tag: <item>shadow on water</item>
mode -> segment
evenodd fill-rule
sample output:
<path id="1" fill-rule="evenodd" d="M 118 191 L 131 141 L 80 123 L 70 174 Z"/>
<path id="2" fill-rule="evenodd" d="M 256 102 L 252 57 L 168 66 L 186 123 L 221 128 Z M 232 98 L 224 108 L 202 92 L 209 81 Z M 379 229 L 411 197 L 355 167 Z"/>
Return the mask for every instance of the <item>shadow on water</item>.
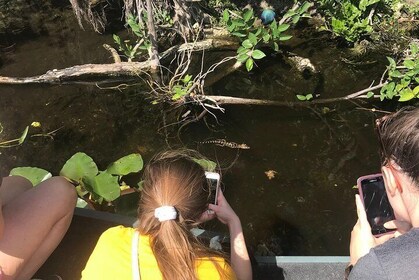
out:
<path id="1" fill-rule="evenodd" d="M 347 103 L 301 109 L 277 107 L 226 106 L 226 114 L 216 113 L 217 120 L 209 116 L 206 121 L 187 126 L 182 132 L 180 140 L 173 136 L 168 141 L 173 146 L 185 146 L 197 149 L 207 156 L 218 161 L 222 169 L 225 193 L 242 220 L 245 233 L 252 251 L 260 255 L 347 255 L 350 230 L 355 221 L 354 192 L 352 188 L 357 177 L 378 171 L 379 165 L 373 126 L 375 115 L 362 107 L 373 108 L 372 103 L 356 104 Z M 37 121 L 42 124 L 41 128 L 32 128 L 32 133 L 44 133 L 59 129 L 52 139 L 47 137 L 32 137 L 19 147 L 0 150 L 0 170 L 4 175 L 15 166 L 37 166 L 58 173 L 65 160 L 78 151 L 86 152 L 103 168 L 112 161 L 128 153 L 139 152 L 147 159 L 167 146 L 165 137 L 158 128 L 162 126 L 161 108 L 151 105 L 141 92 L 102 90 L 95 86 L 0 86 L 0 121 L 4 128 L 1 139 L 15 138 L 30 122 Z M 319 76 L 300 75 L 279 55 L 272 55 L 259 63 L 257 69 L 250 73 L 240 70 L 217 83 L 210 91 L 214 94 L 296 101 L 295 94 L 317 93 L 322 98 L 343 96 L 368 86 L 372 80 L 380 77 L 383 68 L 379 62 L 369 67 L 347 65 L 339 59 L 343 51 L 329 46 L 327 42 L 313 40 L 306 44 L 301 44 L 297 35 L 292 51 L 310 59 L 320 72 Z M 111 35 L 96 35 L 89 31 L 80 31 L 74 21 L 63 31 L 69 37 L 57 39 L 53 36 L 43 36 L 21 43 L 9 54 L 0 70 L 0 75 L 27 76 L 43 73 L 50 69 L 85 63 L 98 63 L 109 62 L 109 55 L 100 45 L 112 42 Z M 250 150 L 239 150 L 199 143 L 211 139 L 224 139 L 250 146 Z M 118 202 L 117 211 L 134 215 L 138 198 L 132 195 Z M 268 171 L 273 171 L 274 178 L 267 177 Z M 221 231 L 227 230 L 219 225 L 214 227 Z M 170 131 L 175 135 L 178 125 Z"/>

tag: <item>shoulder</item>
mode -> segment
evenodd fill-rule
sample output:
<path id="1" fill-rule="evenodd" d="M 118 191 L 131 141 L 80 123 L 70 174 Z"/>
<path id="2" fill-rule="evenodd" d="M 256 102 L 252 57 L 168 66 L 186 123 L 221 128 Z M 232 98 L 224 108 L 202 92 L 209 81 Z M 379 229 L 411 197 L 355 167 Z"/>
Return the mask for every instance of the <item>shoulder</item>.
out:
<path id="1" fill-rule="evenodd" d="M 196 267 L 199 280 L 208 279 L 225 279 L 229 280 L 232 279 L 236 279 L 235 274 L 230 265 L 224 258 L 218 257 L 209 257 L 205 258 L 199 259 L 196 262 Z"/>
<path id="2" fill-rule="evenodd" d="M 357 264 L 354 267 L 352 275 L 366 275 L 366 273 L 373 273 L 371 277 L 355 278 L 351 277 L 350 279 L 382 279 L 373 276 L 384 275 L 390 279 L 414 279 L 416 276 L 409 277 L 417 274 L 417 263 L 419 263 L 419 228 L 414 228 L 407 233 L 397 238 L 392 239 L 370 250 L 368 254 L 359 260 Z M 403 278 L 400 278 L 400 273 L 403 273 Z"/>
<path id="3" fill-rule="evenodd" d="M 115 240 L 119 240 L 117 241 L 128 239 L 126 240 L 131 240 L 132 236 L 132 235 L 135 230 L 134 228 L 121 226 L 117 226 L 108 229 L 104 232 L 102 234 L 99 239 L 99 242 L 111 242 Z"/>

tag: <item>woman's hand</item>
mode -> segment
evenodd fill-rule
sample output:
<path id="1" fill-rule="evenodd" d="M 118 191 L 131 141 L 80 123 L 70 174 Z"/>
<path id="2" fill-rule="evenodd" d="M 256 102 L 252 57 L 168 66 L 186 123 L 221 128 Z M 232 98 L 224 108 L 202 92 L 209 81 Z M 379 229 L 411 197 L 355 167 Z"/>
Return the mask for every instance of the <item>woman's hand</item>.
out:
<path id="1" fill-rule="evenodd" d="M 220 188 L 218 192 L 217 205 L 211 204 L 210 203 L 208 209 L 213 211 L 218 220 L 227 225 L 230 226 L 234 223 L 240 222 L 239 218 L 232 208 L 231 207 L 225 198 Z"/>
<path id="2" fill-rule="evenodd" d="M 363 203 L 362 203 L 359 195 L 355 195 L 355 201 L 356 203 L 358 220 L 353 229 L 351 233 L 350 250 L 350 261 L 353 266 L 358 260 L 369 252 L 371 248 L 383 243 L 389 239 L 394 237 L 394 233 L 390 233 L 383 235 L 379 237 L 374 237 L 371 231 L 371 228 L 367 219 L 366 211 L 365 211 Z"/>

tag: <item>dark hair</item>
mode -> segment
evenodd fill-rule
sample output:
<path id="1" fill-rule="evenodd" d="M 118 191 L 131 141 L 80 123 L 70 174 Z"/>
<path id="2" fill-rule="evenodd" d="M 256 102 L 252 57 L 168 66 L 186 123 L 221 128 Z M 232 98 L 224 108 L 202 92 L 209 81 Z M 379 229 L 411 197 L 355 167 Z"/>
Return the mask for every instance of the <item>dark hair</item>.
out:
<path id="1" fill-rule="evenodd" d="M 402 170 L 405 173 L 412 178 L 413 182 L 419 187 L 419 108 L 411 107 L 406 107 L 393 114 L 384 116 L 383 118 L 377 120 L 377 128 L 381 143 L 381 158 L 383 166 L 387 165 L 390 160 L 393 160 Z"/>

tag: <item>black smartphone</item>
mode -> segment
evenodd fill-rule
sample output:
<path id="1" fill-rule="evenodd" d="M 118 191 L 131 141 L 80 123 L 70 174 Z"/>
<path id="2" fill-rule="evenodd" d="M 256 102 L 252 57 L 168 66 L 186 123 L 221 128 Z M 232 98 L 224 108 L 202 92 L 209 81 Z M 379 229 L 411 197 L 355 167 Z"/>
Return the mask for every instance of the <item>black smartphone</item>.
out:
<path id="1" fill-rule="evenodd" d="M 205 172 L 205 175 L 207 179 L 211 194 L 210 200 L 212 204 L 217 204 L 219 187 L 220 183 L 220 174 L 219 174 L 215 172 Z"/>
<path id="2" fill-rule="evenodd" d="M 391 229 L 386 229 L 383 225 L 387 222 L 395 219 L 393 210 L 389 202 L 386 191 L 382 175 L 380 174 L 372 174 L 374 175 L 369 175 L 358 178 L 357 183 L 359 191 L 360 196 L 365 208 L 367 216 L 368 221 L 371 227 L 373 235 L 378 236 L 395 230 Z"/>

